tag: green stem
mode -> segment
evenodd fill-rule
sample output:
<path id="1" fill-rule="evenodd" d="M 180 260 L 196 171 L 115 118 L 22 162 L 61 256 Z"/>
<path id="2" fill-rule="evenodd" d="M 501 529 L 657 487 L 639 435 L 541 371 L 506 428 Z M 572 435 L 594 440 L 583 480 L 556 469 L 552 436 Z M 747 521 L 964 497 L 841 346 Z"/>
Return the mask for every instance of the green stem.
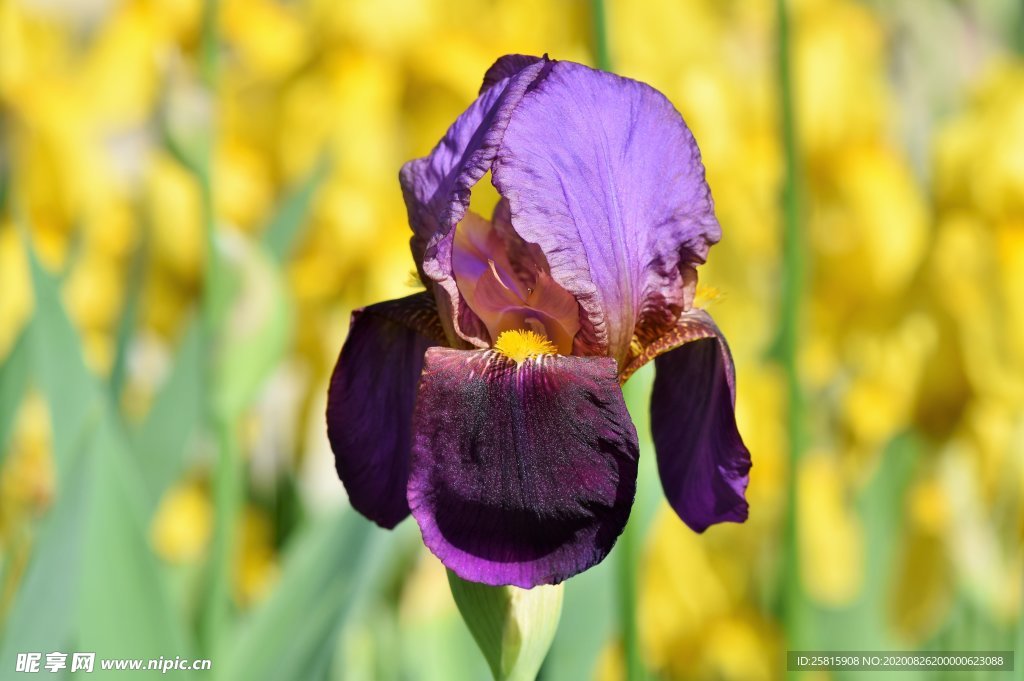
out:
<path id="1" fill-rule="evenodd" d="M 139 243 L 133 254 L 126 279 L 126 294 L 121 315 L 116 332 L 114 360 L 109 379 L 110 390 L 115 403 L 119 403 L 127 376 L 127 361 L 129 349 L 135 330 L 141 296 L 143 289 L 149 249 L 149 239 L 150 227 L 145 217 L 141 217 L 142 231 Z"/>
<path id="2" fill-rule="evenodd" d="M 212 94 L 217 79 L 219 42 L 218 37 L 219 21 L 218 23 L 219 0 L 204 0 L 200 40 L 200 73 L 204 82 L 210 89 Z"/>
<path id="3" fill-rule="evenodd" d="M 203 650 L 207 652 L 215 651 L 221 642 L 230 617 L 231 583 L 235 552 L 235 530 L 242 498 L 242 474 L 236 434 L 234 426 L 219 418 L 215 426 L 218 443 L 218 457 L 214 480 L 215 488 L 214 531 L 212 539 L 205 606 L 201 616 L 200 626 Z"/>
<path id="4" fill-rule="evenodd" d="M 596 64 L 597 68 L 606 71 L 610 71 L 612 67 L 608 42 L 606 14 L 604 0 L 591 0 L 594 48 Z"/>
<path id="5" fill-rule="evenodd" d="M 782 211 L 783 215 L 780 323 L 778 345 L 778 357 L 784 372 L 788 404 L 789 462 L 787 478 L 788 499 L 784 529 L 784 556 L 781 575 L 780 608 L 783 623 L 790 647 L 797 644 L 802 597 L 798 558 L 797 503 L 797 472 L 803 449 L 803 415 L 804 403 L 798 365 L 798 341 L 802 315 L 801 294 L 804 276 L 804 255 L 800 225 L 801 202 L 797 145 L 794 120 L 789 35 L 789 19 L 786 0 L 777 0 L 777 61 L 781 127 L 785 168 L 782 192 Z"/>
<path id="6" fill-rule="evenodd" d="M 8 211 L 9 196 L 11 191 L 11 178 L 13 162 L 13 146 L 7 133 L 8 117 L 4 107 L 0 107 L 0 218 L 4 217 Z"/>
<path id="7" fill-rule="evenodd" d="M 637 561 L 636 532 L 635 523 L 628 525 L 618 541 L 618 559 L 616 564 L 617 574 L 619 617 L 623 647 L 625 679 L 629 681 L 638 681 L 645 678 L 638 637 L 637 620 L 637 590 L 636 567 Z"/>
<path id="8" fill-rule="evenodd" d="M 1018 55 L 1024 55 L 1024 0 L 1020 0 L 1018 4 L 1017 27 L 1016 25 L 1015 45 Z"/>
<path id="9" fill-rule="evenodd" d="M 204 411 L 208 430 L 216 440 L 218 456 L 213 478 L 214 529 L 211 553 L 207 569 L 206 596 L 200 618 L 200 633 L 202 649 L 208 654 L 215 650 L 224 637 L 230 614 L 230 585 L 235 552 L 235 541 L 238 513 L 243 500 L 242 475 L 236 429 L 230 418 L 221 413 L 216 404 L 217 386 L 208 384 L 204 392 L 206 401 Z M 204 375 L 208 383 L 216 378 L 220 335 L 230 298 L 230 282 L 217 244 L 215 202 L 213 182 L 213 152 L 216 136 L 215 116 L 193 167 L 200 188 L 206 257 L 204 286 L 201 302 L 201 324 L 204 349 Z M 217 57 L 219 48 L 217 27 L 218 0 L 205 0 L 200 50 L 200 69 L 209 98 L 215 98 L 217 85 Z"/>

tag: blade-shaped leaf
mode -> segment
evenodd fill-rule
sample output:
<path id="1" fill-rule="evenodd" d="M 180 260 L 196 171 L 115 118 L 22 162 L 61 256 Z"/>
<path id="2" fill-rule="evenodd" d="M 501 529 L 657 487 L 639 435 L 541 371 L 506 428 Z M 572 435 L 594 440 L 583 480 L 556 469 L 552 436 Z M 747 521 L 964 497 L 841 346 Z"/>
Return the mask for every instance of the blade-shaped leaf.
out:
<path id="1" fill-rule="evenodd" d="M 179 613 L 172 608 L 157 560 L 149 549 L 138 478 L 115 419 L 108 416 L 100 421 L 88 455 L 92 471 L 75 483 L 89 487 L 90 501 L 87 511 L 88 522 L 80 567 L 82 591 L 79 597 L 78 640 L 82 650 L 105 651 L 108 656 L 151 658 L 189 655 L 191 648 Z"/>
<path id="2" fill-rule="evenodd" d="M 407 544 L 408 524 L 391 533 L 382 533 L 353 511 L 346 511 L 318 522 L 297 538 L 286 559 L 280 582 L 267 601 L 252 614 L 228 649 L 221 679 L 246 681 L 323 678 L 326 654 L 329 662 L 336 647 L 336 638 L 347 617 L 358 604 L 359 599 L 374 591 L 376 580 L 386 573 L 385 568 Z"/>
<path id="3" fill-rule="evenodd" d="M 295 190 L 282 201 L 274 215 L 266 226 L 263 236 L 263 242 L 271 255 L 279 262 L 286 260 L 291 249 L 295 243 L 302 226 L 305 221 L 317 190 L 326 177 L 330 168 L 330 161 L 325 157 L 320 159 L 314 168 Z"/>
<path id="4" fill-rule="evenodd" d="M 54 456 L 60 480 L 63 484 L 74 460 L 80 451 L 75 445 L 85 424 L 87 416 L 95 407 L 99 392 L 96 380 L 86 367 L 77 334 L 62 307 L 57 279 L 44 269 L 33 249 L 28 247 L 30 268 L 37 306 L 30 326 L 34 376 L 49 404 L 53 429 Z"/>
<path id="5" fill-rule="evenodd" d="M 141 239 L 133 254 L 125 284 L 125 298 L 116 332 L 114 358 L 109 381 L 112 393 L 116 399 L 120 397 L 126 377 L 128 355 L 137 320 L 141 296 L 144 287 L 143 283 L 149 252 L 150 231 L 147 224 L 142 231 Z"/>
<path id="6" fill-rule="evenodd" d="M 100 407 L 88 419 L 77 444 L 81 449 L 66 477 L 68 482 L 58 495 L 57 502 L 40 535 L 6 625 L 2 659 L 8 659 L 22 650 L 89 650 L 102 657 L 130 657 L 189 656 L 190 649 L 180 615 L 171 608 L 155 558 L 148 549 L 132 466 L 118 431 L 118 422 Z"/>
<path id="7" fill-rule="evenodd" d="M 19 336 L 10 352 L 0 367 L 0 466 L 2 466 L 7 450 L 7 442 L 13 428 L 14 421 L 28 384 L 30 359 L 29 352 L 29 334 L 26 329 Z"/>
<path id="8" fill-rule="evenodd" d="M 199 324 L 194 320 L 189 323 L 180 343 L 169 376 L 159 390 L 148 413 L 139 428 L 132 435 L 132 440 L 149 493 L 147 497 L 148 514 L 152 512 L 163 493 L 180 475 L 184 462 L 186 447 L 191 438 L 195 436 L 202 421 L 203 388 L 202 371 L 202 341 Z"/>
<path id="9" fill-rule="evenodd" d="M 233 242 L 228 262 L 236 274 L 237 290 L 219 342 L 215 388 L 215 407 L 228 422 L 234 421 L 251 402 L 264 381 L 286 350 L 291 326 L 290 311 L 283 276 L 279 266 L 260 244 L 239 240 Z"/>
<path id="10" fill-rule="evenodd" d="M 30 252 L 36 300 L 31 339 L 36 377 L 51 408 L 58 479 L 56 502 L 41 530 L 5 627 L 4 659 L 23 650 L 91 650 L 102 656 L 188 655 L 189 649 L 181 619 L 166 597 L 158 565 L 147 547 L 140 492 L 143 488 L 136 462 L 129 454 L 119 421 L 106 392 L 84 366 L 77 336 L 59 301 L 57 282 Z"/>
<path id="11" fill-rule="evenodd" d="M 549 655 L 543 669 L 546 678 L 557 679 L 593 678 L 597 660 L 603 649 L 616 634 L 617 605 L 616 596 L 616 567 L 611 556 L 605 561 L 567 581 L 565 588 L 563 615 Z"/>
<path id="12" fill-rule="evenodd" d="M 439 613 L 435 613 L 405 620 L 400 627 L 401 645 L 401 678 L 419 681 L 449 681 L 453 679 L 487 679 L 490 672 L 489 667 L 483 656 L 475 653 L 476 643 L 456 609 Z M 348 681 L 344 675 L 338 675 L 338 681 Z"/>

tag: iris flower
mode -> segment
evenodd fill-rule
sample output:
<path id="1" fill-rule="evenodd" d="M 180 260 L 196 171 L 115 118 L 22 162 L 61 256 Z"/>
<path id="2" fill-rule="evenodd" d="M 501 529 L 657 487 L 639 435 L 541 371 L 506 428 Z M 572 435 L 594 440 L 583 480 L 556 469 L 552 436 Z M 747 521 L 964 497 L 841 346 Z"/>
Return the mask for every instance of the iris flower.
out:
<path id="1" fill-rule="evenodd" d="M 428 548 L 460 578 L 487 584 L 526 587 L 558 583 L 595 565 L 607 555 L 626 524 L 636 491 L 638 435 L 624 403 L 621 384 L 642 365 L 653 360 L 657 369 L 651 399 L 651 427 L 662 484 L 670 505 L 698 533 L 717 522 L 746 520 L 749 455 L 735 424 L 734 366 L 725 339 L 707 312 L 694 306 L 697 269 L 721 234 L 697 144 L 681 116 L 664 96 L 645 84 L 570 62 L 508 54 L 487 71 L 480 94 L 428 156 L 408 162 L 399 173 L 412 229 L 411 249 L 426 291 L 357 310 L 330 383 L 326 422 L 338 473 L 356 510 L 387 529 L 413 514 Z M 471 190 L 488 173 L 501 198 L 489 220 L 468 210 Z"/>

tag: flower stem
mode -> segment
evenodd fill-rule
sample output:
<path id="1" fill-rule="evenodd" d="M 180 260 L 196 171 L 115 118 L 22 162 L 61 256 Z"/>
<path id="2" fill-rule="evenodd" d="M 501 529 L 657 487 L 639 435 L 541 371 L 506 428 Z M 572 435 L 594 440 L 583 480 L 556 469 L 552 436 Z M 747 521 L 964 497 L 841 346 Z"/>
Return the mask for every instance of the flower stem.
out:
<path id="1" fill-rule="evenodd" d="M 219 24 L 218 20 L 219 0 L 204 0 L 200 39 L 200 73 L 204 83 L 213 91 L 217 76 L 217 61 L 219 45 L 218 36 L 218 30 Z"/>
<path id="2" fill-rule="evenodd" d="M 638 681 L 645 678 L 644 670 L 639 647 L 637 623 L 637 586 L 636 571 L 637 559 L 636 524 L 632 523 L 627 525 L 618 542 L 618 558 L 616 566 L 617 575 L 619 616 L 623 649 L 623 665 L 625 674 L 624 678 L 628 681 Z"/>
<path id="3" fill-rule="evenodd" d="M 591 0 L 591 10 L 593 26 L 593 35 L 595 58 L 597 68 L 606 71 L 610 71 L 612 67 L 608 42 L 606 12 L 604 0 Z"/>
<path id="4" fill-rule="evenodd" d="M 242 500 L 242 475 L 235 424 L 216 405 L 217 386 L 208 384 L 204 392 L 206 396 L 205 412 L 208 431 L 212 434 L 217 448 L 217 459 L 213 475 L 214 531 L 206 577 L 206 592 L 200 620 L 201 647 L 209 655 L 223 639 L 230 613 L 230 583 L 238 511 Z M 217 245 L 217 233 L 213 180 L 213 153 L 216 123 L 214 115 L 194 169 L 200 189 L 206 256 L 204 287 L 201 302 L 201 323 L 204 347 L 204 376 L 207 383 L 216 380 L 219 339 L 230 296 L 229 277 Z M 200 72 L 208 94 L 212 99 L 216 92 L 218 41 L 217 24 L 218 0 L 205 0 L 201 33 Z"/>
<path id="5" fill-rule="evenodd" d="M 777 0 L 777 62 L 781 131 L 785 169 L 782 191 L 782 240 L 781 295 L 778 346 L 778 358 L 783 368 L 787 393 L 789 448 L 789 463 L 787 477 L 788 494 L 784 530 L 784 553 L 780 577 L 779 610 L 790 647 L 797 644 L 802 599 L 798 559 L 797 502 L 796 488 L 798 468 L 803 449 L 803 397 L 798 364 L 798 338 L 802 315 L 802 290 L 805 262 L 800 223 L 801 202 L 798 154 L 794 119 L 789 34 L 789 19 L 786 0 Z"/>
<path id="6" fill-rule="evenodd" d="M 1024 0 L 1020 0 L 1018 3 L 1018 11 L 1015 41 L 1015 45 L 1018 55 L 1024 55 Z"/>

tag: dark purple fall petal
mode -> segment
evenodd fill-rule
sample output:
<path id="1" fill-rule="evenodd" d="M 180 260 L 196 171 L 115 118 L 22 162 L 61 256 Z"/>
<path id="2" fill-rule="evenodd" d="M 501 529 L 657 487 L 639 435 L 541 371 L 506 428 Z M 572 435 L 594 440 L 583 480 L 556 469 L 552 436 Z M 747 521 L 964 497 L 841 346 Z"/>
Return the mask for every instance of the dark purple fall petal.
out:
<path id="1" fill-rule="evenodd" d="M 695 278 L 688 272 L 704 261 L 709 247 L 721 237 L 698 148 L 681 116 L 664 96 L 647 85 L 570 62 L 554 62 L 543 78 L 535 81 L 510 115 L 493 168 L 493 183 L 510 205 L 513 227 L 525 241 L 538 244 L 546 256 L 553 279 L 576 297 L 583 312 L 582 327 L 576 339 L 576 354 L 608 354 L 624 366 L 636 323 L 652 306 L 669 310 L 672 317 L 690 306 Z"/>
<path id="2" fill-rule="evenodd" d="M 408 297 L 372 305 L 354 313 L 349 332 L 330 381 L 327 411 L 327 428 L 338 474 L 348 492 L 353 508 L 389 530 L 409 514 L 406 496 L 412 413 L 424 353 L 428 347 L 445 343 L 433 296 L 423 291 Z"/>
<path id="3" fill-rule="evenodd" d="M 625 525 L 634 498 L 638 449 L 637 436 L 624 403 L 613 359 L 552 355 L 527 360 L 521 365 L 495 352 L 432 348 L 427 352 L 413 419 L 414 435 L 408 490 L 409 506 L 422 531 L 424 542 L 447 567 L 464 579 L 494 585 L 532 586 L 558 583 L 600 562 L 607 554 Z"/>
<path id="4" fill-rule="evenodd" d="M 655 361 L 656 372 L 651 401 L 651 427 L 662 485 L 670 505 L 691 529 L 700 533 L 713 524 L 726 521 L 742 522 L 747 519 L 748 507 L 745 496 L 751 462 L 749 453 L 737 429 L 734 410 L 735 395 L 733 362 L 726 342 L 709 316 L 701 310 L 692 310 L 682 316 L 672 345 L 668 339 L 657 349 Z"/>

